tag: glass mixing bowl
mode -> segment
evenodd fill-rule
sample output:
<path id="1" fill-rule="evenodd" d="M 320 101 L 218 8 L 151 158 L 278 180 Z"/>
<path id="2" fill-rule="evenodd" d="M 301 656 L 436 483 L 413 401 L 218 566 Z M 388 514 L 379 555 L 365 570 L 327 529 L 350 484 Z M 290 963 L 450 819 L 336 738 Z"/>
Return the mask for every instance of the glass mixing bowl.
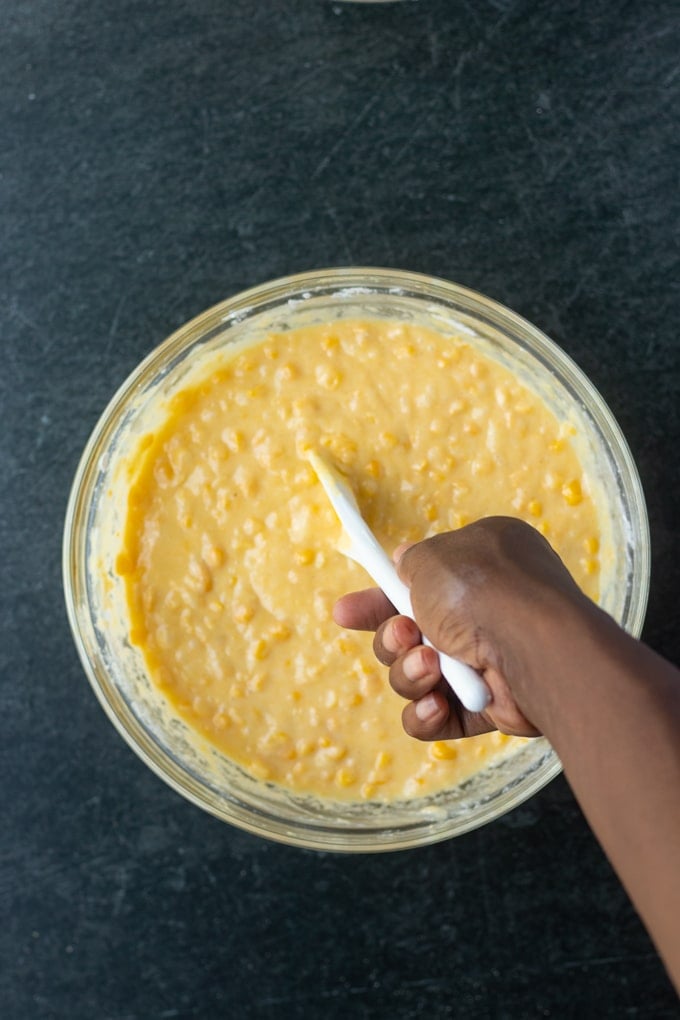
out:
<path id="1" fill-rule="evenodd" d="M 189 381 L 203 360 L 235 342 L 263 337 L 268 333 L 346 317 L 397 319 L 460 335 L 507 366 L 540 396 L 560 420 L 574 420 L 583 439 L 578 455 L 596 483 L 610 554 L 603 564 L 601 605 L 629 631 L 639 637 L 647 602 L 650 562 L 648 521 L 640 481 L 626 442 L 604 401 L 578 367 L 542 332 L 508 309 L 479 294 L 438 279 L 401 271 L 349 268 L 306 273 L 264 284 L 215 306 L 175 332 L 140 364 L 111 400 L 86 446 L 73 484 L 65 526 L 63 565 L 67 609 L 79 654 L 96 695 L 117 729 L 141 758 L 180 794 L 220 818 L 255 834 L 319 850 L 373 852 L 414 847 L 454 836 L 488 823 L 529 798 L 560 771 L 560 762 L 544 738 L 530 741 L 505 760 L 489 766 L 459 786 L 432 797 L 388 804 L 372 803 L 348 804 L 296 795 L 249 776 L 186 726 L 149 678 L 140 651 L 130 643 L 123 581 L 115 570 L 126 510 L 126 463 L 140 439 L 162 420 L 161 404 L 175 390 Z"/>

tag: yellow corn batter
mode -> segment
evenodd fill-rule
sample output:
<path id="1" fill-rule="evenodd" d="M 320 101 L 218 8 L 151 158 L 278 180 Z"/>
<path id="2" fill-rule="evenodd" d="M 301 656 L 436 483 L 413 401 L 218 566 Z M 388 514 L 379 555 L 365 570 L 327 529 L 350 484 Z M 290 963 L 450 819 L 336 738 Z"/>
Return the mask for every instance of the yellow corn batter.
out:
<path id="1" fill-rule="evenodd" d="M 260 344 L 230 354 L 201 381 L 171 398 L 165 423 L 141 443 L 133 464 L 124 545 L 116 565 L 126 582 L 132 641 L 142 649 L 152 677 L 186 721 L 252 775 L 298 791 L 339 800 L 393 800 L 429 794 L 456 784 L 524 740 L 492 734 L 457 742 L 424 744 L 405 735 L 399 722 L 403 704 L 372 655 L 370 635 L 341 631 L 331 620 L 332 604 L 342 593 L 371 584 L 365 573 L 336 550 L 341 528 L 304 453 L 313 447 L 327 454 L 349 475 L 364 516 L 388 552 L 405 540 L 418 540 L 489 514 L 511 514 L 530 522 L 549 538 L 587 594 L 598 596 L 598 516 L 569 436 L 573 428 L 559 424 L 539 399 L 502 366 L 476 353 L 469 343 L 409 324 L 371 320 L 343 321 L 273 334 Z"/>

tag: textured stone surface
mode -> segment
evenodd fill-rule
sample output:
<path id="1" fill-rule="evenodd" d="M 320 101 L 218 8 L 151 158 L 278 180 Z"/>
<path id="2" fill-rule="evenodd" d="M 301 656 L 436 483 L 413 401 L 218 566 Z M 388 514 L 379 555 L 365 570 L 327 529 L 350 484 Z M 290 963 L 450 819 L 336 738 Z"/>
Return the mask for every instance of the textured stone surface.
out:
<path id="1" fill-rule="evenodd" d="M 61 528 L 68 491 L 81 449 L 109 397 L 135 364 L 173 329 L 209 305 L 247 286 L 293 271 L 342 264 L 390 265 L 437 274 L 480 290 L 515 308 L 550 333 L 591 375 L 625 430 L 645 484 L 652 528 L 654 571 L 646 638 L 679 662 L 679 407 L 678 128 L 680 28 L 676 3 L 660 0 L 645 3 L 420 0 L 372 6 L 310 1 L 4 0 L 0 42 L 0 277 L 2 326 L 0 740 L 3 809 L 0 834 L 0 997 L 2 1017 L 134 1020 L 157 1018 L 398 1018 L 672 1017 L 677 1004 L 653 948 L 561 779 L 502 821 L 446 845 L 380 857 L 316 855 L 256 840 L 201 813 L 166 788 L 121 742 L 89 691 L 67 629 L 59 573 Z"/>

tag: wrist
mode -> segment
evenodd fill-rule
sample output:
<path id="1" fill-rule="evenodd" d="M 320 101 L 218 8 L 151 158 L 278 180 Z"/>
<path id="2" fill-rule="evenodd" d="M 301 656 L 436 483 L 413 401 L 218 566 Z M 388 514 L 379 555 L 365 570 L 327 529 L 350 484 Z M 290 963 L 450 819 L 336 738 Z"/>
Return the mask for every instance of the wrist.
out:
<path id="1" fill-rule="evenodd" d="M 553 743 L 572 705 L 579 713 L 583 698 L 587 697 L 593 670 L 607 640 L 614 641 L 625 634 L 612 619 L 578 590 L 565 592 L 549 588 L 543 591 L 535 590 L 523 609 L 513 606 L 513 612 L 505 617 L 504 638 L 500 645 L 503 671 L 512 694 L 527 720 Z"/>

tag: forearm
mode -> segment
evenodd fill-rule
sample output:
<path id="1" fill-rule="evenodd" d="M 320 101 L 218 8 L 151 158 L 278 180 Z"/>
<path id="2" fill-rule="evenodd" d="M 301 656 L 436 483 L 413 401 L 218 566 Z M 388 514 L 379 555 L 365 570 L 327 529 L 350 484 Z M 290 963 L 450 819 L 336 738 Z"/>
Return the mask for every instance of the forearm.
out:
<path id="1" fill-rule="evenodd" d="M 421 645 L 418 629 L 393 613 L 384 596 L 377 602 L 370 592 L 349 597 L 336 617 L 343 625 L 377 627 L 374 645 L 379 660 L 390 666 L 390 684 L 407 702 L 402 717 L 406 732 L 421 740 L 444 740 L 473 735 L 494 728 L 524 736 L 544 732 L 562 760 L 565 773 L 596 834 L 639 911 L 680 990 L 680 672 L 627 634 L 581 593 L 556 553 L 534 529 L 510 517 L 485 518 L 457 531 L 435 536 L 406 550 L 398 560 L 399 575 L 410 588 L 416 623 L 437 647 L 471 665 L 483 675 L 493 696 L 484 713 L 469 713 L 443 692 L 436 654 Z"/>
<path id="2" fill-rule="evenodd" d="M 655 940 L 676 985 L 680 987 L 680 672 L 645 646 L 631 638 L 595 607 L 574 606 L 540 625 L 544 630 L 536 638 L 530 664 L 520 683 L 519 700 L 525 713 L 547 736 L 562 761 L 565 774 L 592 827 Z"/>

